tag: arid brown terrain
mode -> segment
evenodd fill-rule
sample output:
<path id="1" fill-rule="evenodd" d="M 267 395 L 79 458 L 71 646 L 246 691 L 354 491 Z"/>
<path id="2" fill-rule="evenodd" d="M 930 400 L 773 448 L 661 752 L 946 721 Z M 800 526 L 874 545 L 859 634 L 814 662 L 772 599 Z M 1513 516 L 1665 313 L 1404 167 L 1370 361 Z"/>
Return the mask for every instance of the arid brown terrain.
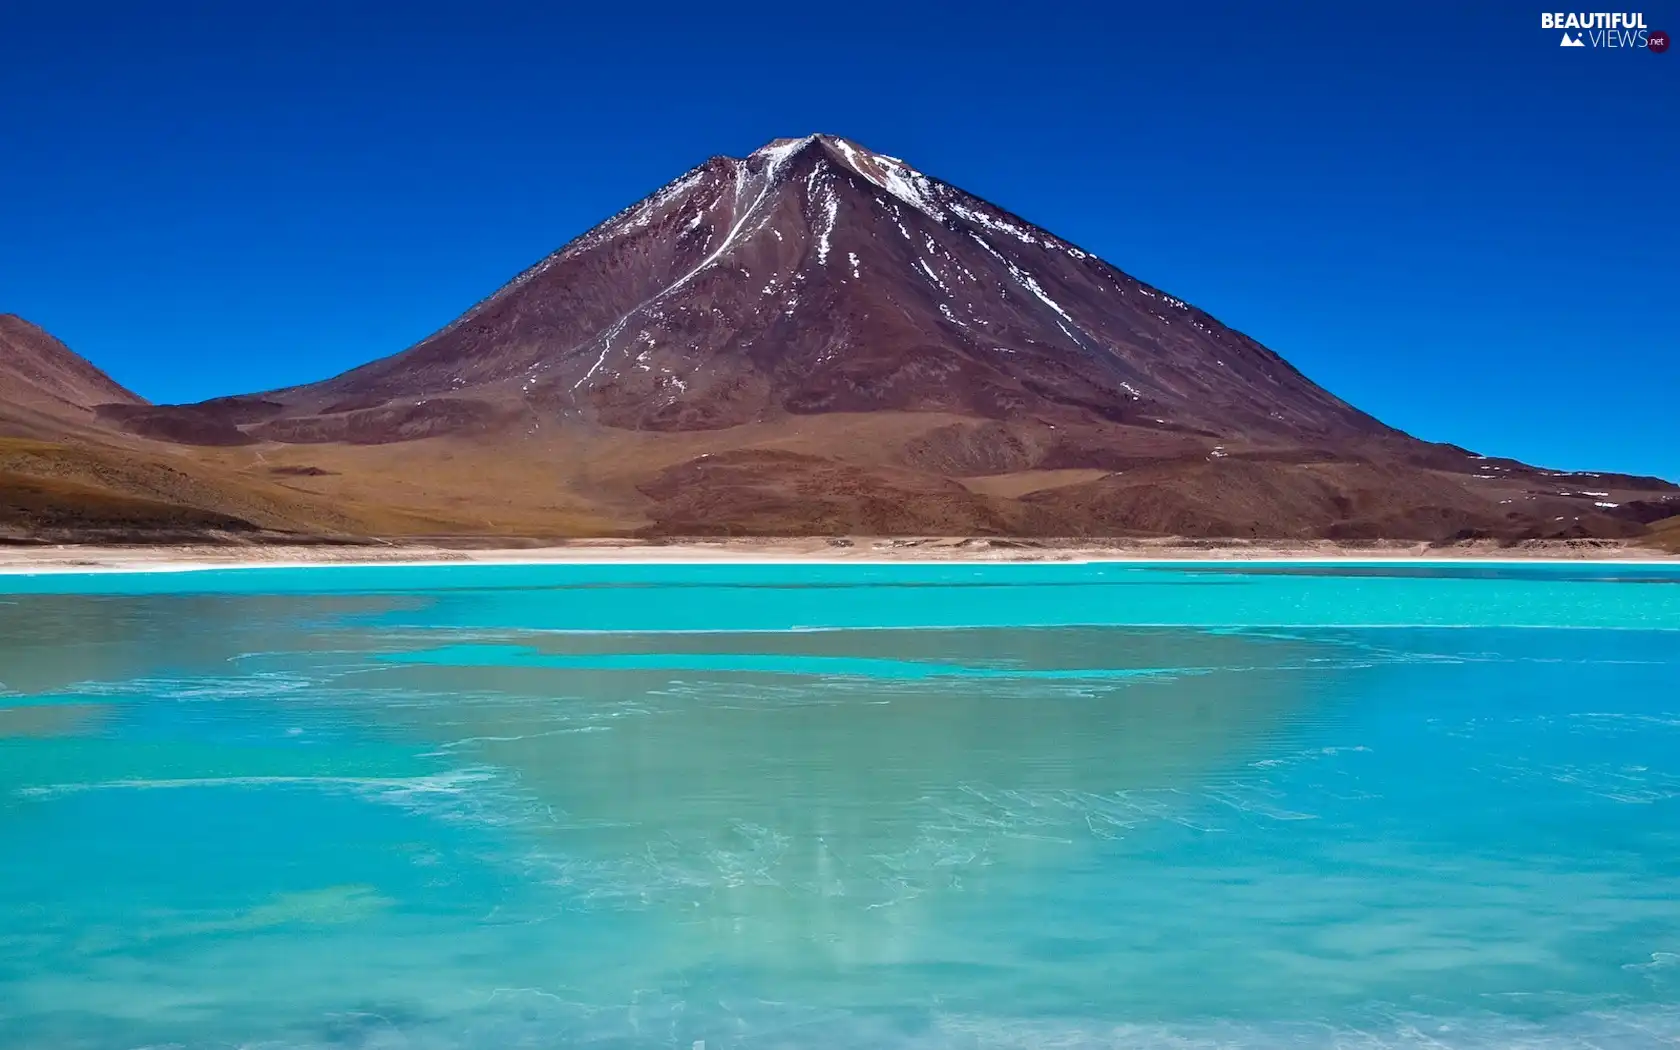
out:
<path id="1" fill-rule="evenodd" d="M 1655 478 L 1549 471 L 1414 439 L 1367 416 L 1312 383 L 1276 354 L 1196 308 L 985 201 L 838 137 L 776 140 L 744 159 L 716 157 L 567 244 L 418 345 L 319 383 L 186 405 L 147 405 L 26 321 L 0 320 L 0 442 L 0 528 L 17 537 L 198 531 L 298 537 L 808 535 L 1141 536 L 1427 541 L 1604 538 L 1675 544 L 1680 488 Z"/>
<path id="2" fill-rule="evenodd" d="M 156 542 L 213 536 L 232 538 L 327 538 L 359 535 L 376 522 L 340 512 L 328 500 L 283 488 L 262 477 L 202 455 L 194 448 L 135 438 L 114 428 L 101 414 L 145 403 L 42 330 L 13 315 L 0 315 L 0 541 Z"/>

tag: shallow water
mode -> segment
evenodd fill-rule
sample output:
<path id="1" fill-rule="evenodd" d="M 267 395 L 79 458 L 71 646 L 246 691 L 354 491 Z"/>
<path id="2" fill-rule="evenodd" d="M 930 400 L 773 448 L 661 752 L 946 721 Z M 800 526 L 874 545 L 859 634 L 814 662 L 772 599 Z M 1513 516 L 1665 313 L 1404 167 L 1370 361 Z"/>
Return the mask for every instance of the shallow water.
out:
<path id="1" fill-rule="evenodd" d="M 0 1048 L 742 1047 L 1670 1047 L 1680 1040 L 1680 570 L 1603 566 L 563 566 L 256 570 L 174 574 L 0 577 Z"/>

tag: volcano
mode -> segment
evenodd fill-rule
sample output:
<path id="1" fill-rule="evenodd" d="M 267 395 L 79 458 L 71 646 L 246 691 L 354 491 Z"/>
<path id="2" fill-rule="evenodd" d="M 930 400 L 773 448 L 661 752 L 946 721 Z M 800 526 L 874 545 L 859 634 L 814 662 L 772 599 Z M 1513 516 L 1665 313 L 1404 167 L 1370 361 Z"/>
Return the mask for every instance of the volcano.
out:
<path id="1" fill-rule="evenodd" d="M 276 440 L 378 440 L 473 426 L 512 408 L 534 420 L 583 420 L 637 430 L 703 430 L 827 412 L 950 411 L 982 419 L 1131 425 L 1163 433 L 1262 438 L 1299 445 L 1387 433 L 1380 425 L 1312 384 L 1276 355 L 1184 302 L 1129 277 L 1094 256 L 972 195 L 838 137 L 775 140 L 744 159 L 716 157 L 559 249 L 420 345 L 324 382 L 270 393 L 242 404 L 246 413 L 272 413 L 252 432 Z"/>
<path id="2" fill-rule="evenodd" d="M 843 137 L 777 139 L 743 158 L 715 157 L 569 242 L 418 345 L 318 383 L 178 407 L 120 403 L 101 410 L 105 423 L 136 435 L 202 447 L 265 448 L 265 459 L 334 459 L 332 492 L 353 498 L 418 500 L 447 519 L 438 504 L 487 504 L 487 527 L 623 532 L 688 533 L 940 532 L 1424 538 L 1635 534 L 1674 506 L 1672 486 L 1652 479 L 1552 473 L 1415 439 L 1383 424 L 1317 386 L 1273 352 L 1202 311 L 1001 208 Z M 429 472 L 432 482 L 378 495 L 391 469 Z"/>

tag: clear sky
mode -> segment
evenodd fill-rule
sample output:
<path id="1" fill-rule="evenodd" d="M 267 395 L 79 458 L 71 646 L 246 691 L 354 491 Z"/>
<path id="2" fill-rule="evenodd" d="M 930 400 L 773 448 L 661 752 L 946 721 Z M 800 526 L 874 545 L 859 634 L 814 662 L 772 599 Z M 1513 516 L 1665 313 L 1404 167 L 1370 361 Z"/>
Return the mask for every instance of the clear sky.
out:
<path id="1" fill-rule="evenodd" d="M 773 136 L 842 134 L 997 202 L 1256 337 L 1341 397 L 1416 435 L 1561 468 L 1630 470 L 1680 478 L 1680 269 L 1675 212 L 1680 176 L 1680 53 L 1560 47 L 1532 3 L 1425 4 L 937 3 L 893 4 L 408 4 L 83 3 L 13 0 L 0 6 L 0 308 L 40 323 L 147 398 L 184 401 L 318 379 L 416 342 L 559 244 L 712 154 L 745 154 Z M 1680 33 L 1680 0 L 1644 9 L 1648 26 Z"/>

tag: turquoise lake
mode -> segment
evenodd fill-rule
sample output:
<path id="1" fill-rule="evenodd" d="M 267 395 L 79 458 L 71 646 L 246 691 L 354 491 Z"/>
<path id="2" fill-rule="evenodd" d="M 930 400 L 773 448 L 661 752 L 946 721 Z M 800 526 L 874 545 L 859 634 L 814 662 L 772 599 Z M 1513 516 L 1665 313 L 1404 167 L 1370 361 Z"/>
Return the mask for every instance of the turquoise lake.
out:
<path id="1" fill-rule="evenodd" d="M 0 1050 L 604 1048 L 787 1048 L 1386 1047 L 1671 1048 L 1680 1043 L 1680 568 L 1574 564 L 1143 564 L 1103 565 L 739 565 L 343 567 L 0 577 Z"/>

